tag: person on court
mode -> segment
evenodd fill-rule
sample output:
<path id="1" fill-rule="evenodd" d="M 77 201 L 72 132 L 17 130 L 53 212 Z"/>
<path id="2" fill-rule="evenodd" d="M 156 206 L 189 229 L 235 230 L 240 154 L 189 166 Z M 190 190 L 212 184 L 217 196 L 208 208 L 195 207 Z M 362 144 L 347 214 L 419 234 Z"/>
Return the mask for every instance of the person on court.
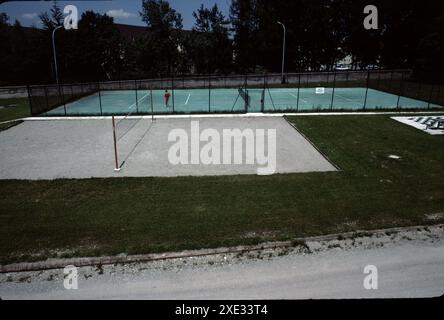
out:
<path id="1" fill-rule="evenodd" d="M 168 110 L 169 104 L 169 100 L 171 95 L 166 88 L 164 95 L 165 103 L 165 105 Z"/>

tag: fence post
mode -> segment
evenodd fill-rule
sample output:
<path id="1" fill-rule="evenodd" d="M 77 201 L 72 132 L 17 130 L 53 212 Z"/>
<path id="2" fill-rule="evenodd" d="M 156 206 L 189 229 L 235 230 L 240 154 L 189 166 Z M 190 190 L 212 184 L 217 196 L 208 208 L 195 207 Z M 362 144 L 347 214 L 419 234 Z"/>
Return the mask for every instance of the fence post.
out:
<path id="1" fill-rule="evenodd" d="M 378 70 L 378 76 L 376 88 L 379 90 L 380 85 L 381 71 L 382 70 Z"/>
<path id="2" fill-rule="evenodd" d="M 296 112 L 300 111 L 299 110 L 299 106 L 300 94 L 300 88 L 301 78 L 301 74 L 299 71 L 298 82 L 297 98 L 297 105 Z"/>
<path id="3" fill-rule="evenodd" d="M 336 78 L 336 72 L 334 72 L 333 83 L 332 93 L 331 104 L 330 108 L 331 112 L 333 110 L 334 96 L 335 92 Z M 328 82 L 327 80 L 327 85 L 328 83 Z M 328 79 L 328 77 L 326 78 Z"/>
<path id="4" fill-rule="evenodd" d="M 136 112 L 139 113 L 138 97 L 137 81 L 138 80 L 134 80 L 135 89 L 136 101 Z"/>
<path id="5" fill-rule="evenodd" d="M 417 95 L 417 98 L 420 99 L 421 99 L 420 96 L 421 91 L 422 87 L 422 83 L 420 81 L 419 83 Z"/>
<path id="6" fill-rule="evenodd" d="M 102 104 L 101 93 L 100 82 L 98 82 L 97 85 L 98 87 L 99 99 L 100 113 L 102 117 L 103 114 Z"/>
<path id="7" fill-rule="evenodd" d="M 61 83 L 59 86 L 59 97 L 61 98 L 64 108 L 65 117 L 67 115 L 66 102 L 65 104 L 64 93 L 63 85 Z"/>
<path id="8" fill-rule="evenodd" d="M 208 79 L 208 85 L 209 93 L 208 91 L 209 96 L 208 103 L 208 112 L 211 113 L 211 75 L 209 72 Z"/>
<path id="9" fill-rule="evenodd" d="M 401 108 L 400 107 L 400 100 L 403 87 L 404 75 L 404 73 L 401 73 L 401 79 L 399 91 L 397 102 L 397 109 Z"/>
<path id="10" fill-rule="evenodd" d="M 267 73 L 264 73 L 263 90 L 261 94 L 261 112 L 264 113 L 265 111 L 265 93 L 267 89 Z"/>
<path id="11" fill-rule="evenodd" d="M 432 83 L 431 88 L 430 95 L 428 101 L 428 107 L 426 108 L 430 109 L 431 102 L 433 98 L 434 85 Z"/>
<path id="12" fill-rule="evenodd" d="M 151 109 L 152 121 L 154 121 L 154 117 L 153 104 L 152 86 L 150 86 L 150 99 Z"/>
<path id="13" fill-rule="evenodd" d="M 174 115 L 175 111 L 175 99 L 174 95 L 175 97 L 174 90 L 175 92 L 174 88 L 175 90 L 174 83 L 174 73 L 171 77 L 171 81 L 172 93 L 172 112 Z"/>
<path id="14" fill-rule="evenodd" d="M 30 90 L 30 86 L 28 85 L 27 85 L 28 101 L 30 109 L 30 112 L 31 116 L 34 115 L 33 112 L 32 102 Z"/>
<path id="15" fill-rule="evenodd" d="M 390 89 L 388 90 L 391 94 L 393 91 L 392 92 L 393 84 L 393 75 L 394 71 L 392 69 L 390 77 Z"/>
<path id="16" fill-rule="evenodd" d="M 366 110 L 367 100 L 368 96 L 369 82 L 370 76 L 370 72 L 368 69 L 367 74 L 366 85 L 366 89 L 364 101 L 363 109 Z"/>
<path id="17" fill-rule="evenodd" d="M 49 106 L 48 97 L 47 87 L 45 84 L 44 88 L 45 98 L 46 105 L 45 112 L 48 111 Z"/>

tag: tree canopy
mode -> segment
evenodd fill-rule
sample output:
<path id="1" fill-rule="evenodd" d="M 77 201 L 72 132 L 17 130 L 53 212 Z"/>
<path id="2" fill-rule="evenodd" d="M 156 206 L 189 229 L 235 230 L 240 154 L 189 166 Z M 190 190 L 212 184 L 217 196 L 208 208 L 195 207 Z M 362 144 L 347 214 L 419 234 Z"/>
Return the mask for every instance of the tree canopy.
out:
<path id="1" fill-rule="evenodd" d="M 111 17 L 91 11 L 83 12 L 79 22 L 79 30 L 73 31 L 58 30 L 56 41 L 61 78 L 63 82 L 144 78 L 165 75 L 191 73 L 280 72 L 281 66 L 283 31 L 277 20 L 286 25 L 286 70 L 290 72 L 305 71 L 332 70 L 337 62 L 347 56 L 351 57 L 355 68 L 375 64 L 383 68 L 413 68 L 416 76 L 436 80 L 443 80 L 444 2 L 431 0 L 415 1 L 394 0 L 390 1 L 376 0 L 371 3 L 379 9 L 379 29 L 367 31 L 363 26 L 364 14 L 363 9 L 368 3 L 363 0 L 232 0 L 228 17 L 223 14 L 217 5 L 208 8 L 202 5 L 193 12 L 194 22 L 191 30 L 183 30 L 182 16 L 165 0 L 142 0 L 140 18 L 147 26 L 143 33 L 131 38 L 122 36 Z M 63 12 L 55 0 L 49 12 L 40 14 L 42 29 L 22 27 L 18 22 L 11 24 L 6 13 L 0 13 L 0 82 L 6 84 L 45 83 L 54 81 L 51 38 L 50 31 L 63 23 Z"/>

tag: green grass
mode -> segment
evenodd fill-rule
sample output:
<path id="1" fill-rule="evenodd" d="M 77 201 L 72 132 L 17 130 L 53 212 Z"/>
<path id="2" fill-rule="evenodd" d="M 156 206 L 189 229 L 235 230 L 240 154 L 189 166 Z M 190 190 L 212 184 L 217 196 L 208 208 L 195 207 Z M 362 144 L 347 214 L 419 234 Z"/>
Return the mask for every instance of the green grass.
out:
<path id="1" fill-rule="evenodd" d="M 29 105 L 28 98 L 9 98 L 7 99 L 0 99 L 0 104 L 3 108 L 0 109 L 0 122 L 18 119 L 30 116 L 30 109 Z"/>
<path id="2" fill-rule="evenodd" d="M 306 116 L 289 118 L 342 170 L 338 172 L 253 176 L 101 179 L 41 181 L 0 181 L 0 259 L 2 263 L 47 258 L 61 252 L 62 256 L 107 255 L 125 252 L 131 254 L 254 243 L 265 240 L 282 240 L 305 236 L 349 231 L 431 223 L 425 220 L 425 214 L 444 212 L 444 136 L 432 136 L 394 121 L 383 115 L 373 116 Z M 392 153 L 401 156 L 402 160 L 391 160 L 386 157 Z"/>

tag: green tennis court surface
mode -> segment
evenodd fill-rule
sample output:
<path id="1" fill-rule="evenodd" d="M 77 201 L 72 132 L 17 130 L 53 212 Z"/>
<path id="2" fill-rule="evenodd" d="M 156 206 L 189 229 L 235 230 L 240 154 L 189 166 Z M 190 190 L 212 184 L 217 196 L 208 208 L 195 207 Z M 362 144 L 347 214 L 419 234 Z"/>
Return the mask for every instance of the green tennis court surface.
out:
<path id="1" fill-rule="evenodd" d="M 404 109 L 416 109 L 439 108 L 440 106 L 421 101 L 372 89 L 360 88 L 325 88 L 323 93 L 316 93 L 316 88 L 299 88 L 247 89 L 248 99 L 237 89 L 180 89 L 172 91 L 168 106 L 166 107 L 164 97 L 164 90 L 139 90 L 136 97 L 135 90 L 126 90 L 104 91 L 80 99 L 49 111 L 45 115 L 65 115 L 65 107 L 67 115 L 129 114 L 127 113 L 142 114 L 151 113 L 151 108 L 154 113 L 169 113 L 173 112 L 180 113 L 237 112 L 310 111 L 333 110 L 362 110 L 403 108 Z"/>

